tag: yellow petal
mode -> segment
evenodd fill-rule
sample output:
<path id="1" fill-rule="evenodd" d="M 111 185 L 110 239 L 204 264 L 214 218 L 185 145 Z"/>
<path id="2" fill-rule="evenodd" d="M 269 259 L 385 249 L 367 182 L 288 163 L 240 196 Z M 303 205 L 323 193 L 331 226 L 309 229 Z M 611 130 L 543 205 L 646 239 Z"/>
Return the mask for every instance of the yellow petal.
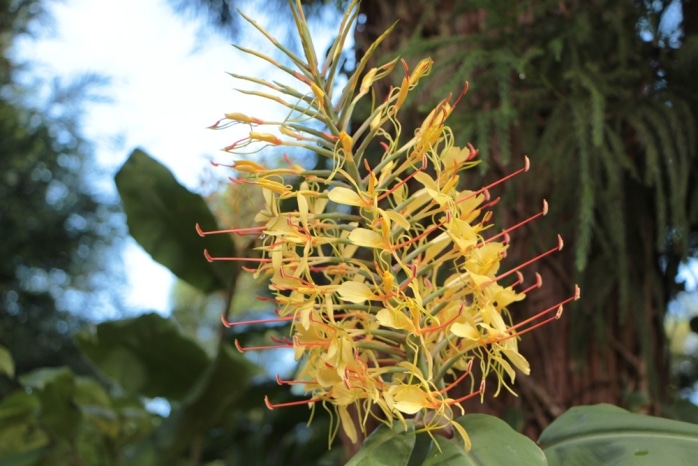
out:
<path id="1" fill-rule="evenodd" d="M 512 363 L 517 368 L 526 375 L 530 375 L 530 366 L 527 360 L 517 351 L 505 348 L 502 351 Z M 512 382 L 514 379 L 512 376 Z"/>
<path id="2" fill-rule="evenodd" d="M 409 230 L 411 224 L 407 220 L 401 213 L 394 211 L 385 211 L 381 209 L 380 212 L 383 215 L 387 217 L 393 222 L 397 224 L 405 230 Z"/>
<path id="3" fill-rule="evenodd" d="M 309 208 L 307 199 L 301 193 L 297 193 L 297 200 L 300 218 L 301 218 L 301 222 L 303 226 L 307 227 L 308 223 L 308 218 Z"/>
<path id="4" fill-rule="evenodd" d="M 275 193 L 280 194 L 286 194 L 289 190 L 284 184 L 274 181 L 267 179 L 260 179 L 254 182 L 254 183 L 259 186 Z"/>
<path id="5" fill-rule="evenodd" d="M 449 236 L 447 232 L 442 232 L 437 236 L 429 241 L 426 246 L 426 249 L 424 255 L 423 263 L 429 263 L 441 253 L 450 243 Z"/>
<path id="6" fill-rule="evenodd" d="M 252 142 L 252 140 L 257 140 L 269 143 L 275 145 L 280 145 L 284 142 L 274 135 L 269 133 L 262 133 L 253 131 L 249 133 L 249 138 Z"/>
<path id="7" fill-rule="evenodd" d="M 472 446 L 469 436 L 463 427 L 459 423 L 454 421 L 452 425 L 459 434 L 463 440 L 466 452 L 470 450 Z"/>
<path id="8" fill-rule="evenodd" d="M 426 173 L 420 171 L 420 172 L 415 173 L 414 178 L 422 184 L 427 190 L 438 191 L 440 190 L 434 180 Z"/>
<path id="9" fill-rule="evenodd" d="M 362 303 L 374 297 L 374 295 L 370 288 L 366 284 L 354 281 L 347 281 L 338 286 L 337 291 L 341 298 L 346 301 L 357 304 Z"/>
<path id="10" fill-rule="evenodd" d="M 366 204 L 359 195 L 359 194 L 352 190 L 347 188 L 341 187 L 336 187 L 329 191 L 328 196 L 330 200 L 336 203 L 340 204 L 356 206 L 362 206 Z"/>
<path id="11" fill-rule="evenodd" d="M 488 276 L 475 273 L 470 273 L 469 276 L 474 283 L 475 285 L 479 287 L 488 282 L 492 282 L 492 278 Z"/>
<path id="12" fill-rule="evenodd" d="M 413 326 L 412 323 L 403 312 L 395 310 L 384 309 L 382 309 L 376 314 L 376 318 L 380 325 L 391 328 L 398 329 L 413 330 Z"/>
<path id="13" fill-rule="evenodd" d="M 263 121 L 253 117 L 250 117 L 244 114 L 237 112 L 232 113 L 228 113 L 224 114 L 225 118 L 234 121 L 250 124 L 262 124 Z"/>
<path id="14" fill-rule="evenodd" d="M 352 443 L 356 443 L 358 438 L 356 428 L 353 420 L 346 407 L 346 406 L 338 405 L 337 409 L 341 422 L 342 427 L 345 433 Z"/>
<path id="15" fill-rule="evenodd" d="M 426 403 L 426 397 L 424 392 L 416 385 L 404 385 L 396 389 L 394 395 L 395 404 L 393 408 L 406 414 L 415 414 L 425 407 Z"/>
<path id="16" fill-rule="evenodd" d="M 243 172 L 254 173 L 266 171 L 266 168 L 261 165 L 249 160 L 240 160 L 233 163 L 233 168 L 239 172 Z"/>
<path id="17" fill-rule="evenodd" d="M 356 228 L 350 232 L 348 239 L 354 244 L 360 246 L 374 248 L 382 248 L 386 246 L 382 236 L 378 232 L 363 228 Z"/>
<path id="18" fill-rule="evenodd" d="M 451 170 L 460 165 L 469 158 L 471 153 L 469 148 L 460 148 L 455 146 L 451 146 L 446 152 L 442 154 L 441 159 L 444 169 Z"/>
<path id="19" fill-rule="evenodd" d="M 451 327 L 451 332 L 457 336 L 463 338 L 474 340 L 478 340 L 481 335 L 478 329 L 468 323 L 464 323 L 456 322 Z"/>

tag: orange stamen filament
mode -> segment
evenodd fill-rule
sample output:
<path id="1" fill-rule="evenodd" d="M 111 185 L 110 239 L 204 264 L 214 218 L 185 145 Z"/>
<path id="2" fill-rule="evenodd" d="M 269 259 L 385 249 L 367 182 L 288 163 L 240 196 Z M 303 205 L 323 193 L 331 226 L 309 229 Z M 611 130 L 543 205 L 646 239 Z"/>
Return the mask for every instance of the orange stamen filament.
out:
<path id="1" fill-rule="evenodd" d="M 247 262 L 270 263 L 272 259 L 266 258 L 251 258 L 229 257 L 217 257 L 211 256 L 207 249 L 204 250 L 204 255 L 208 262 L 221 261 L 234 261 Z"/>
<path id="2" fill-rule="evenodd" d="M 495 240 L 501 236 L 505 236 L 509 233 L 534 220 L 541 217 L 547 215 L 548 209 L 547 201 L 543 200 L 543 209 L 539 212 L 508 228 L 484 241 L 487 243 Z"/>
<path id="3" fill-rule="evenodd" d="M 478 190 L 471 193 L 464 197 L 457 200 L 456 204 L 466 201 L 472 197 L 477 195 L 488 190 L 493 187 L 498 185 L 520 174 L 528 171 L 530 167 L 530 162 L 527 156 L 524 157 L 525 162 L 524 167 L 509 174 Z"/>
<path id="4" fill-rule="evenodd" d="M 252 325 L 259 324 L 276 323 L 294 320 L 292 316 L 285 317 L 281 317 L 266 319 L 262 319 L 243 321 L 227 321 L 223 315 L 221 317 L 221 321 L 224 327 L 229 328 L 240 325 Z"/>
<path id="5" fill-rule="evenodd" d="M 485 383 L 484 379 L 481 383 L 479 390 L 476 391 L 457 399 L 453 400 L 449 400 L 448 405 L 449 403 L 449 405 L 462 403 L 462 402 L 479 395 L 484 392 L 485 388 Z"/>
<path id="6" fill-rule="evenodd" d="M 210 235 L 217 234 L 230 233 L 234 233 L 240 236 L 249 235 L 257 236 L 262 234 L 265 227 L 261 226 L 247 228 L 229 229 L 224 230 L 204 231 L 197 222 L 195 227 L 198 234 L 203 237 Z"/>
<path id="7" fill-rule="evenodd" d="M 472 359 L 468 362 L 467 366 L 466 371 L 460 376 L 450 384 L 446 387 L 440 390 L 439 389 L 439 393 L 443 394 L 449 391 L 459 384 L 466 377 L 470 374 L 474 360 Z"/>
<path id="8" fill-rule="evenodd" d="M 284 349 L 293 348 L 293 345 L 288 344 L 280 345 L 259 346 L 251 347 L 242 347 L 238 340 L 236 338 L 235 342 L 235 346 L 239 352 L 243 353 L 249 351 L 258 351 L 265 350 L 280 349 Z"/>
<path id="9" fill-rule="evenodd" d="M 560 235 L 558 235 L 558 245 L 555 247 L 535 257 L 500 275 L 495 277 L 491 280 L 483 284 L 482 287 L 485 287 L 500 280 L 537 261 L 544 257 L 556 252 L 560 251 L 563 247 L 563 243 L 562 239 Z"/>
<path id="10" fill-rule="evenodd" d="M 307 400 L 303 400 L 292 402 L 280 403 L 276 404 L 272 404 L 267 396 L 265 396 L 265 404 L 269 410 L 273 410 L 277 408 L 288 407 L 292 406 L 307 405 L 313 403 L 322 401 L 322 398 L 315 398 Z"/>

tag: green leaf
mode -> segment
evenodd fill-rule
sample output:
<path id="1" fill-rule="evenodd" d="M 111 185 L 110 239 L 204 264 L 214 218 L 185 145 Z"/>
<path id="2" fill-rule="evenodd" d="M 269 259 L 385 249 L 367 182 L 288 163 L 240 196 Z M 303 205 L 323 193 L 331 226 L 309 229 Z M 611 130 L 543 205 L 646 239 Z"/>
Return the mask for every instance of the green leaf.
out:
<path id="1" fill-rule="evenodd" d="M 38 415 L 39 422 L 51 432 L 54 437 L 61 438 L 72 444 L 77 437 L 82 419 L 82 415 L 75 403 L 76 384 L 73 372 L 66 367 L 58 368 L 42 368 L 23 375 L 19 378 L 21 383 L 36 390 L 41 404 L 41 408 Z"/>
<path id="2" fill-rule="evenodd" d="M 117 414 L 112 408 L 109 396 L 102 386 L 94 379 L 86 377 L 76 377 L 76 392 L 74 401 L 80 409 L 85 419 L 93 426 L 92 431 L 95 427 L 103 434 L 112 439 L 116 439 L 120 432 L 122 425 L 122 421 Z"/>
<path id="3" fill-rule="evenodd" d="M 698 447 L 698 425 L 632 413 L 611 405 L 601 404 L 573 408 L 566 412 L 545 429 L 540 438 L 539 443 L 544 450 L 550 465 L 580 466 L 593 465 L 635 466 L 650 465 L 674 465 L 695 464 Z"/>
<path id="4" fill-rule="evenodd" d="M 416 438 L 412 422 L 408 422 L 408 427 L 406 431 L 402 424 L 396 422 L 392 429 L 385 425 L 380 426 L 364 441 L 360 450 L 345 466 L 404 466 L 408 464 L 413 449 L 415 444 Z"/>
<path id="5" fill-rule="evenodd" d="M 5 375 L 11 378 L 15 377 L 14 376 L 14 363 L 10 353 L 5 347 L 0 345 L 0 375 Z"/>
<path id="6" fill-rule="evenodd" d="M 518 466 L 544 466 L 548 464 L 544 454 L 532 440 L 514 430 L 505 422 L 493 416 L 482 414 L 470 414 L 455 420 L 465 428 L 472 442 L 472 448 L 467 452 L 460 441 L 448 440 L 442 437 L 435 437 L 439 448 L 433 448 L 430 456 L 423 466 L 478 466 L 482 465 L 493 466 L 506 466 L 514 464 Z"/>
<path id="7" fill-rule="evenodd" d="M 123 205 L 130 233 L 143 248 L 158 262 L 170 269 L 176 276 L 207 293 L 228 288 L 237 267 L 229 262 L 208 262 L 203 253 L 205 248 L 214 256 L 234 256 L 234 245 L 228 234 L 213 235 L 203 238 L 198 235 L 195 227 L 197 222 L 204 231 L 219 230 L 216 221 L 203 198 L 180 185 L 168 169 L 137 148 L 114 177 Z"/>
<path id="8" fill-rule="evenodd" d="M 38 464 L 47 450 L 45 447 L 27 451 L 19 453 L 14 453 L 7 455 L 3 455 L 0 459 L 0 466 L 33 466 Z"/>
<path id="9" fill-rule="evenodd" d="M 232 410 L 250 407 L 237 405 L 245 402 L 242 396 L 251 382 L 252 376 L 257 372 L 257 368 L 243 357 L 238 351 L 228 344 L 222 344 L 216 358 L 207 368 L 183 400 L 152 434 L 148 442 L 143 442 L 130 464 L 149 464 L 168 465 L 173 464 L 174 459 L 203 433 L 211 430 L 219 425 L 223 417 L 229 415 Z M 263 393 L 259 393 L 258 404 L 263 407 Z"/>
<path id="10" fill-rule="evenodd" d="M 33 417 L 33 415 L 40 407 L 40 402 L 35 393 L 27 393 L 24 391 L 16 391 L 3 398 L 0 402 L 0 424 L 7 423 L 9 419 Z"/>
<path id="11" fill-rule="evenodd" d="M 667 417 L 680 421 L 698 424 L 698 406 L 697 406 L 689 400 L 685 399 L 675 399 L 670 403 L 662 406 L 663 413 L 667 415 Z"/>
<path id="12" fill-rule="evenodd" d="M 155 314 L 145 314 L 135 318 L 106 322 L 96 326 L 96 332 L 90 333 L 84 332 L 77 336 L 78 343 L 87 356 L 106 374 L 114 379 L 127 391 L 150 397 L 163 397 L 175 400 L 181 400 L 197 382 L 199 378 L 210 363 L 210 359 L 199 345 L 181 334 L 173 322 Z"/>
<path id="13" fill-rule="evenodd" d="M 21 389 L 4 397 L 0 402 L 0 466 L 8 465 L 32 465 L 36 463 L 43 452 L 43 448 L 49 444 L 50 439 L 38 424 L 37 418 L 40 412 L 41 405 L 37 392 L 27 393 Z"/>

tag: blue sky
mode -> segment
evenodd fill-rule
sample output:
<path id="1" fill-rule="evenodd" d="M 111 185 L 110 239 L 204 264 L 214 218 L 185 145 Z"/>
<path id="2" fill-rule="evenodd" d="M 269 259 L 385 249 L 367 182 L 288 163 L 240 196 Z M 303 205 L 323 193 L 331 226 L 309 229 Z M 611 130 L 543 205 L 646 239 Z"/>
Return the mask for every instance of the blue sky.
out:
<path id="1" fill-rule="evenodd" d="M 105 191 L 115 193 L 112 177 L 134 148 L 140 147 L 169 167 L 181 183 L 193 190 L 201 190 L 212 177 L 224 178 L 231 174 L 223 168 L 212 169 L 209 160 L 229 162 L 231 157 L 219 149 L 242 137 L 243 128 L 214 131 L 205 128 L 229 112 L 242 112 L 265 118 L 277 119 L 273 107 L 258 98 L 248 97 L 234 91 L 235 86 L 250 87 L 234 80 L 227 72 L 267 77 L 274 71 L 271 67 L 236 50 L 229 41 L 213 33 L 206 34 L 206 25 L 202 22 L 181 17 L 173 13 L 166 0 L 123 0 L 116 2 L 99 2 L 92 0 L 66 0 L 48 3 L 53 27 L 39 30 L 39 40 L 23 40 L 15 50 L 19 58 L 33 63 L 33 71 L 45 76 L 74 77 L 87 72 L 95 72 L 110 77 L 111 83 L 103 92 L 113 100 L 108 104 L 91 104 L 86 107 L 85 136 L 95 144 L 97 161 L 109 176 L 98 184 Z M 170 312 L 170 289 L 175 280 L 168 270 L 155 262 L 130 238 L 123 253 L 128 283 L 123 304 L 135 311 Z M 249 26 L 239 37 L 237 43 L 269 53 L 272 48 Z M 274 33 L 273 23 L 278 21 L 250 8 L 245 11 Z M 334 21 L 323 21 L 322 28 L 334 28 Z M 326 29 L 317 32 L 326 40 L 329 36 Z M 100 318 L 119 317 L 106 311 Z"/>
<path id="2" fill-rule="evenodd" d="M 96 159 L 110 176 L 115 173 L 133 148 L 140 147 L 168 166 L 179 180 L 192 190 L 201 190 L 204 179 L 230 174 L 212 170 L 209 160 L 227 161 L 229 157 L 218 150 L 237 138 L 232 131 L 214 131 L 206 129 L 226 112 L 239 111 L 246 103 L 246 99 L 232 90 L 236 83 L 226 72 L 236 70 L 243 64 L 246 72 L 264 72 L 264 68 L 235 50 L 227 40 L 212 34 L 202 38 L 202 24 L 175 15 L 164 0 L 123 0 L 116 2 L 97 2 L 89 0 L 67 0 L 51 3 L 52 27 L 41 30 L 39 40 L 25 40 L 14 50 L 18 57 L 33 63 L 33 70 L 45 76 L 73 77 L 86 72 L 95 72 L 111 77 L 111 83 L 103 92 L 113 100 L 108 104 L 89 104 L 86 109 L 85 136 L 96 144 Z M 131 239 L 124 254 L 128 283 L 124 304 L 135 310 L 156 310 L 165 314 L 170 308 L 169 297 L 173 276 L 155 262 Z M 106 191 L 116 191 L 110 177 L 99 184 Z"/>

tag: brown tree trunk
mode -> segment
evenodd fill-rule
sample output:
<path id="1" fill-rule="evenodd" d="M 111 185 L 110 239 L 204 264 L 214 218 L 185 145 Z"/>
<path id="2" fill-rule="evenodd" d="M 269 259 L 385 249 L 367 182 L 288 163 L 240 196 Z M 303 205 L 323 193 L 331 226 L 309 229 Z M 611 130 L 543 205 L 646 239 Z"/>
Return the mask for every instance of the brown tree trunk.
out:
<path id="1" fill-rule="evenodd" d="M 594 293 L 594 289 L 582 290 L 582 300 L 575 306 L 569 306 L 561 319 L 527 334 L 520 344 L 521 352 L 531 363 L 531 377 L 518 375 L 515 386 L 518 398 L 502 391 L 498 398 L 486 396 L 484 405 L 475 400 L 465 408 L 470 412 L 485 412 L 509 419 L 515 414 L 524 420 L 517 426 L 534 440 L 548 424 L 570 407 L 583 404 L 610 403 L 658 415 L 660 399 L 667 393 L 669 377 L 663 322 L 665 302 L 656 302 L 651 291 L 660 272 L 652 241 L 644 257 L 636 257 L 633 266 L 635 292 L 643 294 L 643 308 L 621 310 L 614 294 L 607 304 L 604 328 L 595 328 L 584 302 L 584 293 Z M 405 50 L 413 36 L 446 38 L 484 32 L 488 15 L 483 10 L 459 11 L 463 3 L 452 0 L 429 1 L 399 0 L 366 0 L 360 6 L 365 21 L 356 28 L 355 39 L 359 55 L 397 19 L 397 26 L 376 55 L 384 61 Z M 565 237 L 566 249 L 525 270 L 529 278 L 537 271 L 543 278 L 544 287 L 531 293 L 522 304 L 510 310 L 516 323 L 570 296 L 573 292 L 575 277 L 572 251 L 576 235 L 573 228 Z M 545 183 L 545 168 L 535 166 L 535 148 L 528 148 L 534 166 L 528 175 L 504 185 L 503 190 L 515 190 L 515 201 L 498 206 L 504 226 L 511 225 L 541 209 L 540 183 Z M 509 256 L 512 261 L 522 261 L 552 246 L 549 241 L 560 228 L 550 219 L 544 219 L 518 231 L 513 237 Z M 489 105 L 481 87 L 492 84 L 483 82 L 459 104 L 459 111 L 467 112 L 474 105 L 484 109 Z M 513 168 L 504 165 L 494 142 L 488 158 L 489 176 L 499 177 Z M 448 77 L 437 74 L 422 84 L 420 93 L 435 101 L 444 97 L 433 92 Z M 513 127 L 511 152 L 515 157 L 524 155 L 519 128 Z M 423 117 L 412 107 L 413 122 L 403 122 L 403 134 L 410 134 Z M 445 45 L 433 56 L 435 61 L 446 54 L 467 52 Z M 629 319 L 629 313 L 642 313 L 643 319 Z M 563 1 L 557 14 L 568 15 Z M 484 185 L 486 180 L 476 178 L 474 188 Z M 530 18 L 524 13 L 517 20 L 526 23 Z M 557 223 L 574 222 L 575 218 L 558 219 Z M 650 217 L 648 231 L 657 230 Z M 549 202 L 555 202 L 553 191 Z M 584 336 L 579 338 L 580 327 Z M 545 125 L 544 117 L 539 124 Z"/>

